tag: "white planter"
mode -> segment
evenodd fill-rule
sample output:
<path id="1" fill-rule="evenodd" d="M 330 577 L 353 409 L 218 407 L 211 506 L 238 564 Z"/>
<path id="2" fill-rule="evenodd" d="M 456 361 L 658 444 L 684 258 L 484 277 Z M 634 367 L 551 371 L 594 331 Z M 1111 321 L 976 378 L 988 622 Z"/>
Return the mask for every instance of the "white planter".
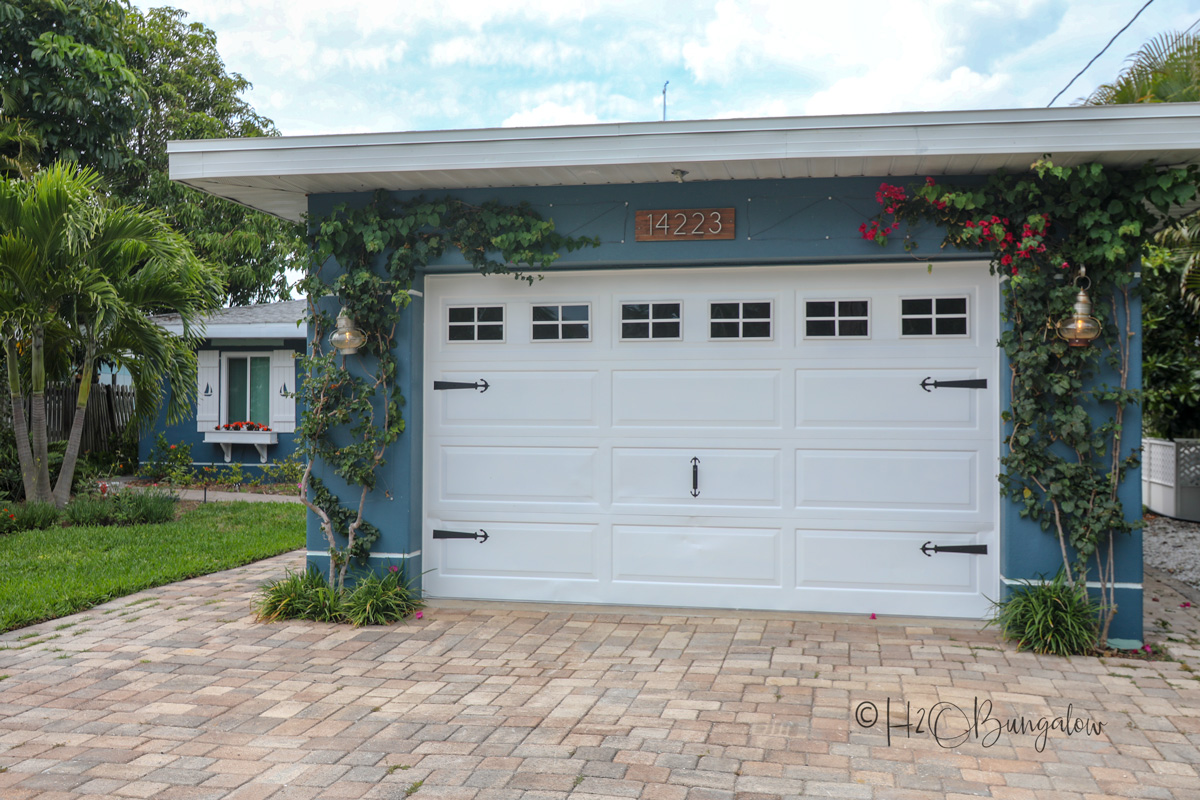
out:
<path id="1" fill-rule="evenodd" d="M 1183 439 L 1171 440 L 1144 438 L 1142 444 L 1143 448 L 1142 479 L 1143 501 L 1149 510 L 1157 514 L 1190 521 L 1200 521 L 1200 439 Z"/>
<path id="2" fill-rule="evenodd" d="M 261 463 L 266 463 L 268 459 L 267 450 L 268 446 L 278 443 L 278 434 L 273 431 L 243 431 L 222 430 L 205 432 L 203 440 L 207 443 L 218 443 L 223 450 L 225 462 L 231 462 L 232 444 L 253 444 L 258 451 Z"/>

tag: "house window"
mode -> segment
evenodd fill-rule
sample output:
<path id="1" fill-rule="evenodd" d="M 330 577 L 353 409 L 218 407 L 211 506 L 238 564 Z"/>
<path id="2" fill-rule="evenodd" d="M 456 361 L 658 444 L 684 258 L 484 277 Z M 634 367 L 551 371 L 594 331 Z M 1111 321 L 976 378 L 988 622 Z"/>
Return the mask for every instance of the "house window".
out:
<path id="1" fill-rule="evenodd" d="M 552 340 L 590 340 L 590 307 L 586 304 L 536 305 L 532 307 L 532 339 L 541 341 Z"/>
<path id="2" fill-rule="evenodd" d="M 228 356 L 226 362 L 226 407 L 225 422 L 251 421 L 267 425 L 271 424 L 270 403 L 271 361 L 270 355 L 242 354 Z"/>
<path id="3" fill-rule="evenodd" d="M 869 300 L 811 300 L 805 302 L 805 337 L 869 337 Z"/>
<path id="4" fill-rule="evenodd" d="M 910 298 L 901 300 L 901 335 L 915 337 L 941 336 L 950 337 L 962 337 L 968 334 L 967 297 L 940 297 L 938 298 Z"/>
<path id="5" fill-rule="evenodd" d="M 504 306 L 469 307 L 449 307 L 448 312 L 448 342 L 474 341 L 504 341 Z"/>
<path id="6" fill-rule="evenodd" d="M 772 335 L 772 303 L 768 301 L 757 301 L 753 302 L 710 302 L 710 339 L 770 339 Z"/>
<path id="7" fill-rule="evenodd" d="M 682 304 L 678 302 L 647 302 L 643 303 L 627 303 L 621 305 L 621 340 L 676 340 L 681 339 L 681 320 Z"/>

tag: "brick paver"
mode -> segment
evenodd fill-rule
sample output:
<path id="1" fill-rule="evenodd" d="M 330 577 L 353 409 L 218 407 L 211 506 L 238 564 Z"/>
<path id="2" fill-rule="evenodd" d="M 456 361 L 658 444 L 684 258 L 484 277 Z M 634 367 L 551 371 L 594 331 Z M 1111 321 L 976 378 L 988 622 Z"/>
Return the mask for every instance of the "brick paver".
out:
<path id="1" fill-rule="evenodd" d="M 255 624 L 248 609 L 257 585 L 303 563 L 301 554 L 291 555 L 145 592 L 69 617 L 0 635 L 0 798 L 205 798 L 229 800 L 396 798 L 479 800 L 638 798 L 642 800 L 755 800 L 814 797 L 908 800 L 992 797 L 1007 800 L 1098 800 L 1102 798 L 1200 799 L 1200 672 L 1200 627 L 1185 588 L 1148 580 L 1146 625 L 1178 661 L 1043 657 L 1016 651 L 976 623 L 821 615 L 672 611 L 438 601 L 419 622 L 363 629 L 308 623 Z"/>

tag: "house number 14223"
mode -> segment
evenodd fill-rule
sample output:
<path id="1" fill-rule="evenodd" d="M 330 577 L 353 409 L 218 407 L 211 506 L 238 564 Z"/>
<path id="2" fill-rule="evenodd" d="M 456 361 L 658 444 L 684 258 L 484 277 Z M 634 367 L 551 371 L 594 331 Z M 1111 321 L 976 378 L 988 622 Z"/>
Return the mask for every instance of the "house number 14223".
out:
<path id="1" fill-rule="evenodd" d="M 635 219 L 635 241 L 680 241 L 703 240 L 730 240 L 734 238 L 734 208 L 695 208 L 691 209 L 658 209 L 637 211 Z"/>

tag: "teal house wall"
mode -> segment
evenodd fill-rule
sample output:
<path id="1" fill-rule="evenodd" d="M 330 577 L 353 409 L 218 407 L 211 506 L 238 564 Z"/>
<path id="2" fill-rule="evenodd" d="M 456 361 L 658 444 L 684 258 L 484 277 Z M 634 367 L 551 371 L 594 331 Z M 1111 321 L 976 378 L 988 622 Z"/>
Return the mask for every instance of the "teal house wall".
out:
<path id="1" fill-rule="evenodd" d="M 549 271 L 695 267 L 729 270 L 767 264 L 852 264 L 906 262 L 923 271 L 927 262 L 980 258 L 979 254 L 941 251 L 936 230 L 919 237 L 921 247 L 909 254 L 897 241 L 885 248 L 861 238 L 857 227 L 877 211 L 878 177 L 513 188 L 419 193 L 432 199 L 448 195 L 472 204 L 495 199 L 508 204 L 527 202 L 542 215 L 555 221 L 559 234 L 598 237 L 601 246 L 565 254 Z M 418 295 L 404 314 L 395 354 L 400 363 L 399 388 L 407 401 L 403 411 L 408 425 L 381 471 L 379 485 L 364 505 L 365 518 L 382 531 L 373 551 L 373 567 L 402 563 L 409 578 L 419 582 L 422 566 L 422 462 L 423 302 Z M 1000 566 L 1003 585 L 1054 574 L 1062 563 L 1057 539 L 1037 524 L 1019 517 L 1016 505 L 1000 499 Z M 726 241 L 635 243 L 633 227 L 635 209 L 731 207 L 736 209 L 736 238 Z M 1140 532 L 1117 541 L 1118 614 L 1109 635 L 1115 638 L 1142 638 L 1142 569 Z M 320 219 L 340 203 L 366 204 L 371 193 L 310 195 L 308 209 L 311 219 Z M 327 546 L 313 515 L 309 516 L 307 544 L 310 564 L 327 569 Z M 1140 474 L 1129 474 L 1120 494 L 1129 519 L 1141 518 Z M 357 507 L 359 495 L 318 464 L 315 471 L 350 507 Z M 1140 445 L 1140 418 L 1135 407 L 1125 412 L 1125 448 Z M 430 273 L 466 272 L 469 266 L 454 254 L 431 266 Z M 1130 387 L 1140 386 L 1140 349 L 1135 335 L 1131 360 Z M 999 391 L 1001 409 L 1007 405 L 1007 366 L 1001 353 Z M 1135 302 L 1131 309 L 1133 330 L 1140 328 L 1140 308 Z M 888 183 L 904 185 L 925 176 L 887 178 Z M 423 274 L 417 278 L 412 289 L 423 292 Z M 418 193 L 395 193 L 397 199 L 409 199 Z M 957 181 L 953 175 L 938 178 L 944 184 Z M 1001 420 L 994 420 L 997 439 L 1001 436 Z M 496 275 L 491 280 L 513 280 Z M 358 369 L 348 358 L 349 369 Z"/>

